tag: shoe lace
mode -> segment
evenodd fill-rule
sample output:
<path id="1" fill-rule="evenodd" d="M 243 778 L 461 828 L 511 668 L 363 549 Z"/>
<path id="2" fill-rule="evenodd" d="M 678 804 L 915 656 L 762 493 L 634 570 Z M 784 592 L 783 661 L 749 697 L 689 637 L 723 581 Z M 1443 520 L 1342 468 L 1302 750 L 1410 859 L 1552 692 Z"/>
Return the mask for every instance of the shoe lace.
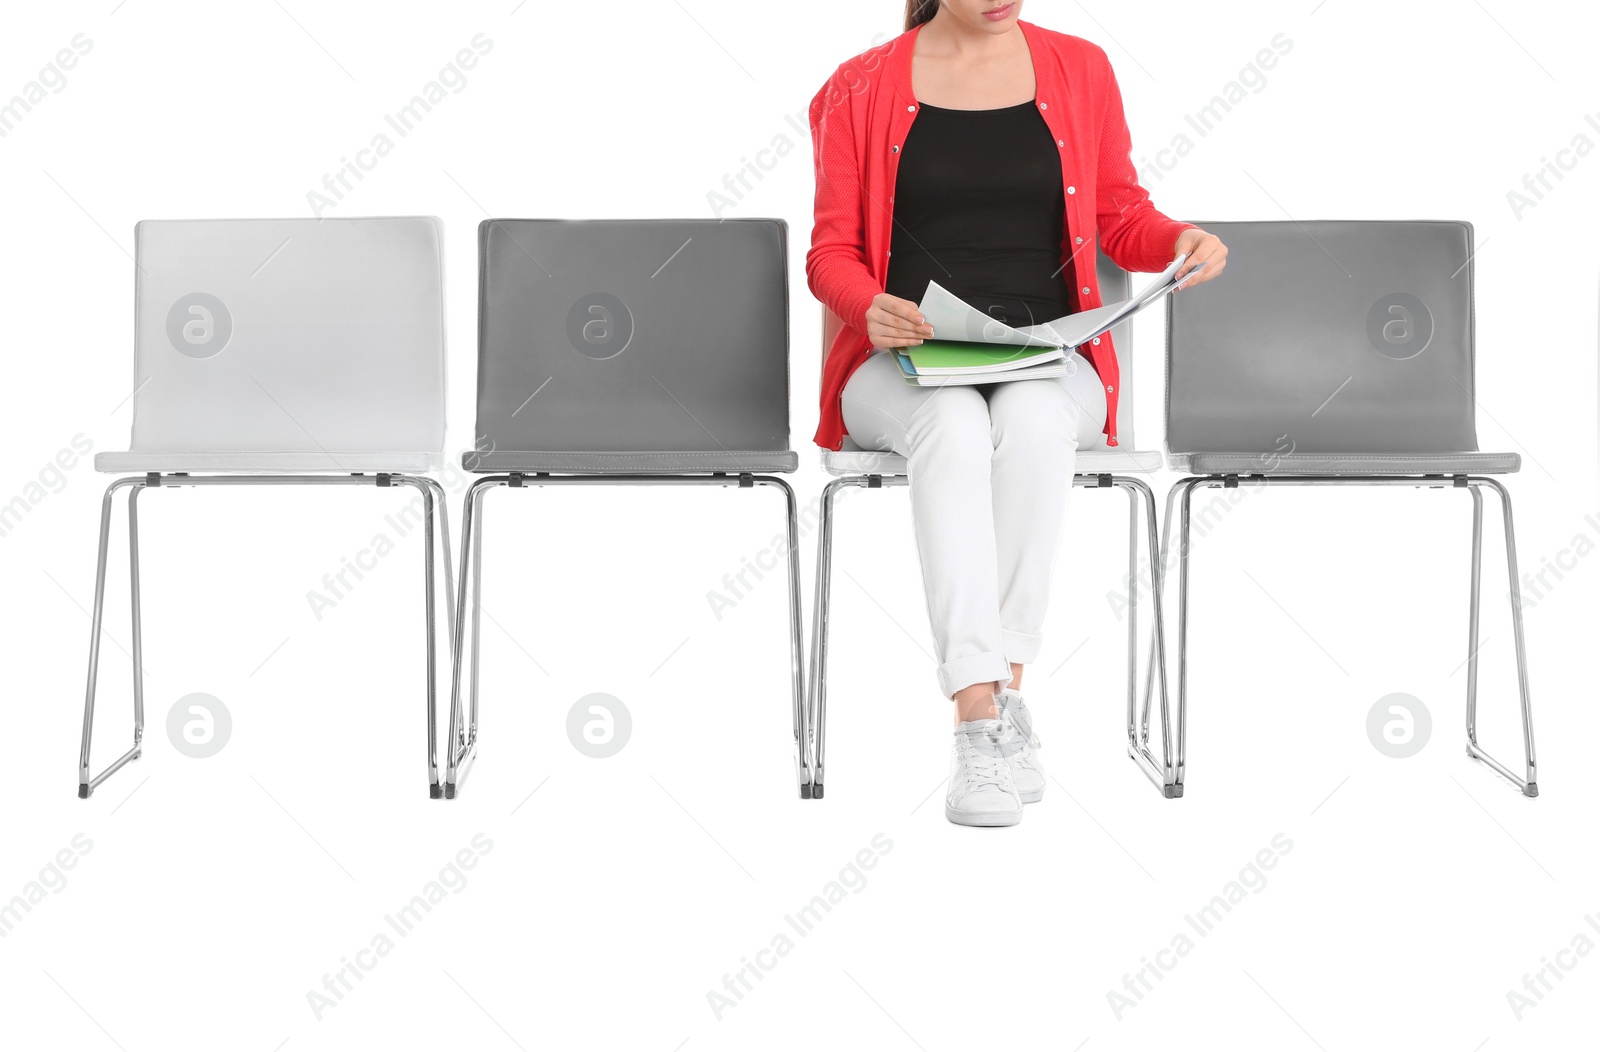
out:
<path id="1" fill-rule="evenodd" d="M 958 733 L 957 746 L 966 789 L 975 789 L 990 785 L 1005 790 L 1012 789 L 1011 771 L 1005 757 L 1004 747 L 1010 736 L 998 720 L 990 725 Z"/>

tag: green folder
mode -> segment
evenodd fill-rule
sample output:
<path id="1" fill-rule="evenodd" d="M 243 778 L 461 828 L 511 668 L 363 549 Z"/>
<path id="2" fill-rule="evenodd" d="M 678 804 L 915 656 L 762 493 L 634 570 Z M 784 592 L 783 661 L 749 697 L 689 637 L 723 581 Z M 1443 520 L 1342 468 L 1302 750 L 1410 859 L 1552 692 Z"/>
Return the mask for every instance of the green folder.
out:
<path id="1" fill-rule="evenodd" d="M 1065 352 L 1059 347 L 1039 345 L 1024 347 L 955 341 L 929 340 L 904 351 L 920 375 L 936 375 L 954 373 L 999 372 L 1041 364 L 1062 358 Z"/>

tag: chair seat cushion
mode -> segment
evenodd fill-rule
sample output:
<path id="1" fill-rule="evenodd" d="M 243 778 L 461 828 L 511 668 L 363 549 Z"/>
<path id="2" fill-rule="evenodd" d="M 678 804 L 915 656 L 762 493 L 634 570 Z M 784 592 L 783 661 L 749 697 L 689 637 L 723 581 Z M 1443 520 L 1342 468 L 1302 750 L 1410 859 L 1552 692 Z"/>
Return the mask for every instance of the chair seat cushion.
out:
<path id="1" fill-rule="evenodd" d="M 892 452 L 882 452 L 863 449 L 846 437 L 843 450 L 837 451 L 820 449 L 821 463 L 826 471 L 835 476 L 858 475 L 905 475 L 909 473 L 906 458 Z"/>
<path id="2" fill-rule="evenodd" d="M 1409 475 L 1510 474 L 1520 470 L 1520 455 L 1512 453 L 1465 452 L 1438 454 L 1336 453 L 1329 454 L 1217 453 L 1171 454 L 1173 469 L 1201 475 L 1231 474 L 1288 475 Z"/>
<path id="3" fill-rule="evenodd" d="M 95 470 L 111 473 L 225 472 L 278 474 L 375 472 L 418 473 L 438 471 L 443 465 L 442 454 L 430 452 L 180 451 L 136 451 L 99 452 L 95 458 Z"/>
<path id="4" fill-rule="evenodd" d="M 822 465 L 829 474 L 836 476 L 867 475 L 905 475 L 908 471 L 906 458 L 894 453 L 865 450 L 847 438 L 841 451 L 821 450 Z M 1074 469 L 1077 474 L 1133 473 L 1150 474 L 1162 469 L 1162 454 L 1152 451 L 1099 449 L 1082 451 L 1076 455 Z"/>
<path id="5" fill-rule="evenodd" d="M 490 452 L 469 452 L 461 454 L 463 469 L 476 473 L 519 472 L 544 472 L 568 474 L 645 474 L 678 475 L 711 473 L 769 472 L 792 473 L 798 468 L 798 455 L 792 451 L 765 451 L 597 452 L 523 451 L 495 450 Z"/>

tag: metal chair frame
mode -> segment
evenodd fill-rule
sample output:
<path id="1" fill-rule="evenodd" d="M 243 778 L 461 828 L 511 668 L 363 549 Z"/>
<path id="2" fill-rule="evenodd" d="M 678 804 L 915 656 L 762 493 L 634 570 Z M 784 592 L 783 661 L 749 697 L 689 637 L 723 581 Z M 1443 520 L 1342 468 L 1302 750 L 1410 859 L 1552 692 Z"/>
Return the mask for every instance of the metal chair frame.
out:
<path id="1" fill-rule="evenodd" d="M 441 796 L 437 758 L 434 518 L 437 513 L 442 543 L 446 598 L 450 620 L 454 620 L 454 594 L 447 510 L 441 485 L 431 478 L 397 473 L 334 475 L 197 475 L 153 472 L 145 475 L 118 478 L 107 487 L 102 502 L 83 726 L 80 749 L 78 797 L 86 799 L 110 776 L 141 755 L 145 722 L 144 705 L 138 511 L 138 498 L 145 489 L 226 486 L 408 486 L 420 491 L 424 504 L 424 619 L 426 631 L 426 690 L 429 797 Z M 131 608 L 131 642 L 134 728 L 132 746 L 97 775 L 91 773 L 91 754 L 112 516 L 117 492 L 127 489 Z"/>
<path id="2" fill-rule="evenodd" d="M 1179 513 L 1178 570 L 1176 784 L 1181 795 L 1185 774 L 1188 703 L 1187 637 L 1190 596 L 1189 554 L 1192 520 L 1192 497 L 1195 489 L 1248 486 L 1362 486 L 1467 489 L 1472 499 L 1472 523 L 1465 729 L 1467 755 L 1487 765 L 1531 798 L 1539 795 L 1525 641 L 1511 497 L 1505 486 L 1497 479 L 1463 474 L 1422 476 L 1336 475 L 1245 475 L 1217 474 L 1185 477 L 1169 490 L 1163 522 L 1162 562 L 1167 558 L 1175 504 Z M 1478 742 L 1477 723 L 1479 632 L 1481 596 L 1483 513 L 1482 490 L 1494 491 L 1501 503 L 1525 759 L 1524 773 L 1521 777 L 1484 750 Z M 1155 587 L 1158 607 L 1163 605 L 1160 576 Z M 1145 711 L 1151 704 L 1146 690 Z"/>
<path id="3" fill-rule="evenodd" d="M 802 659 L 802 623 L 798 561 L 798 506 L 792 487 L 781 477 L 748 473 L 720 473 L 685 475 L 655 474 L 615 474 L 583 475 L 530 471 L 487 475 L 478 479 L 468 488 L 463 505 L 460 593 L 453 612 L 453 655 L 449 734 L 443 792 L 446 799 L 453 799 L 476 759 L 479 734 L 479 671 L 480 667 L 483 497 L 491 489 L 503 487 L 515 489 L 550 486 L 736 486 L 742 489 L 771 486 L 782 491 L 785 499 L 787 528 L 793 732 L 795 747 L 795 776 L 803 799 L 810 794 L 805 752 L 806 722 Z M 462 671 L 470 650 L 470 668 L 465 708 L 462 697 Z M 470 608 L 471 642 L 465 636 Z"/>
<path id="4" fill-rule="evenodd" d="M 1162 735 L 1160 759 L 1151 752 L 1149 691 L 1142 709 L 1135 705 L 1138 697 L 1139 605 L 1138 568 L 1140 521 L 1144 520 L 1155 597 L 1161 596 L 1162 561 L 1156 521 L 1155 498 L 1147 482 L 1134 476 L 1105 473 L 1081 473 L 1073 475 L 1074 488 L 1121 489 L 1129 496 L 1127 689 L 1126 696 L 1126 751 L 1164 798 L 1182 797 L 1181 768 L 1174 758 L 1168 699 L 1162 603 L 1153 603 L 1153 630 L 1146 682 L 1159 682 Z M 869 473 L 838 476 L 825 487 L 822 499 L 810 674 L 809 721 L 812 729 L 811 798 L 822 799 L 825 787 L 826 684 L 830 611 L 834 502 L 839 490 L 850 486 L 871 489 L 909 486 L 909 475 Z"/>

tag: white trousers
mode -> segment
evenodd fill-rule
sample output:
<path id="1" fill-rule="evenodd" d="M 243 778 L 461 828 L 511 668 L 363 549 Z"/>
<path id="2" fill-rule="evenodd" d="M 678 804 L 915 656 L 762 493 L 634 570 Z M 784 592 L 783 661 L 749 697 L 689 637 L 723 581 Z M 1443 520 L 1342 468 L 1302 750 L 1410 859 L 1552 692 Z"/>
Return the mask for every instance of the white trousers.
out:
<path id="1" fill-rule="evenodd" d="M 842 414 L 849 436 L 863 448 L 890 451 L 907 457 L 916 541 L 936 651 L 940 689 L 947 698 L 973 684 L 1011 681 L 1010 663 L 1030 664 L 1038 657 L 1053 571 L 1078 448 L 1104 448 L 1105 391 L 1092 366 L 1077 353 L 1069 359 L 1074 371 L 1063 377 L 972 386 L 914 387 L 906 383 L 889 355 L 877 352 L 853 374 L 842 392 Z"/>

